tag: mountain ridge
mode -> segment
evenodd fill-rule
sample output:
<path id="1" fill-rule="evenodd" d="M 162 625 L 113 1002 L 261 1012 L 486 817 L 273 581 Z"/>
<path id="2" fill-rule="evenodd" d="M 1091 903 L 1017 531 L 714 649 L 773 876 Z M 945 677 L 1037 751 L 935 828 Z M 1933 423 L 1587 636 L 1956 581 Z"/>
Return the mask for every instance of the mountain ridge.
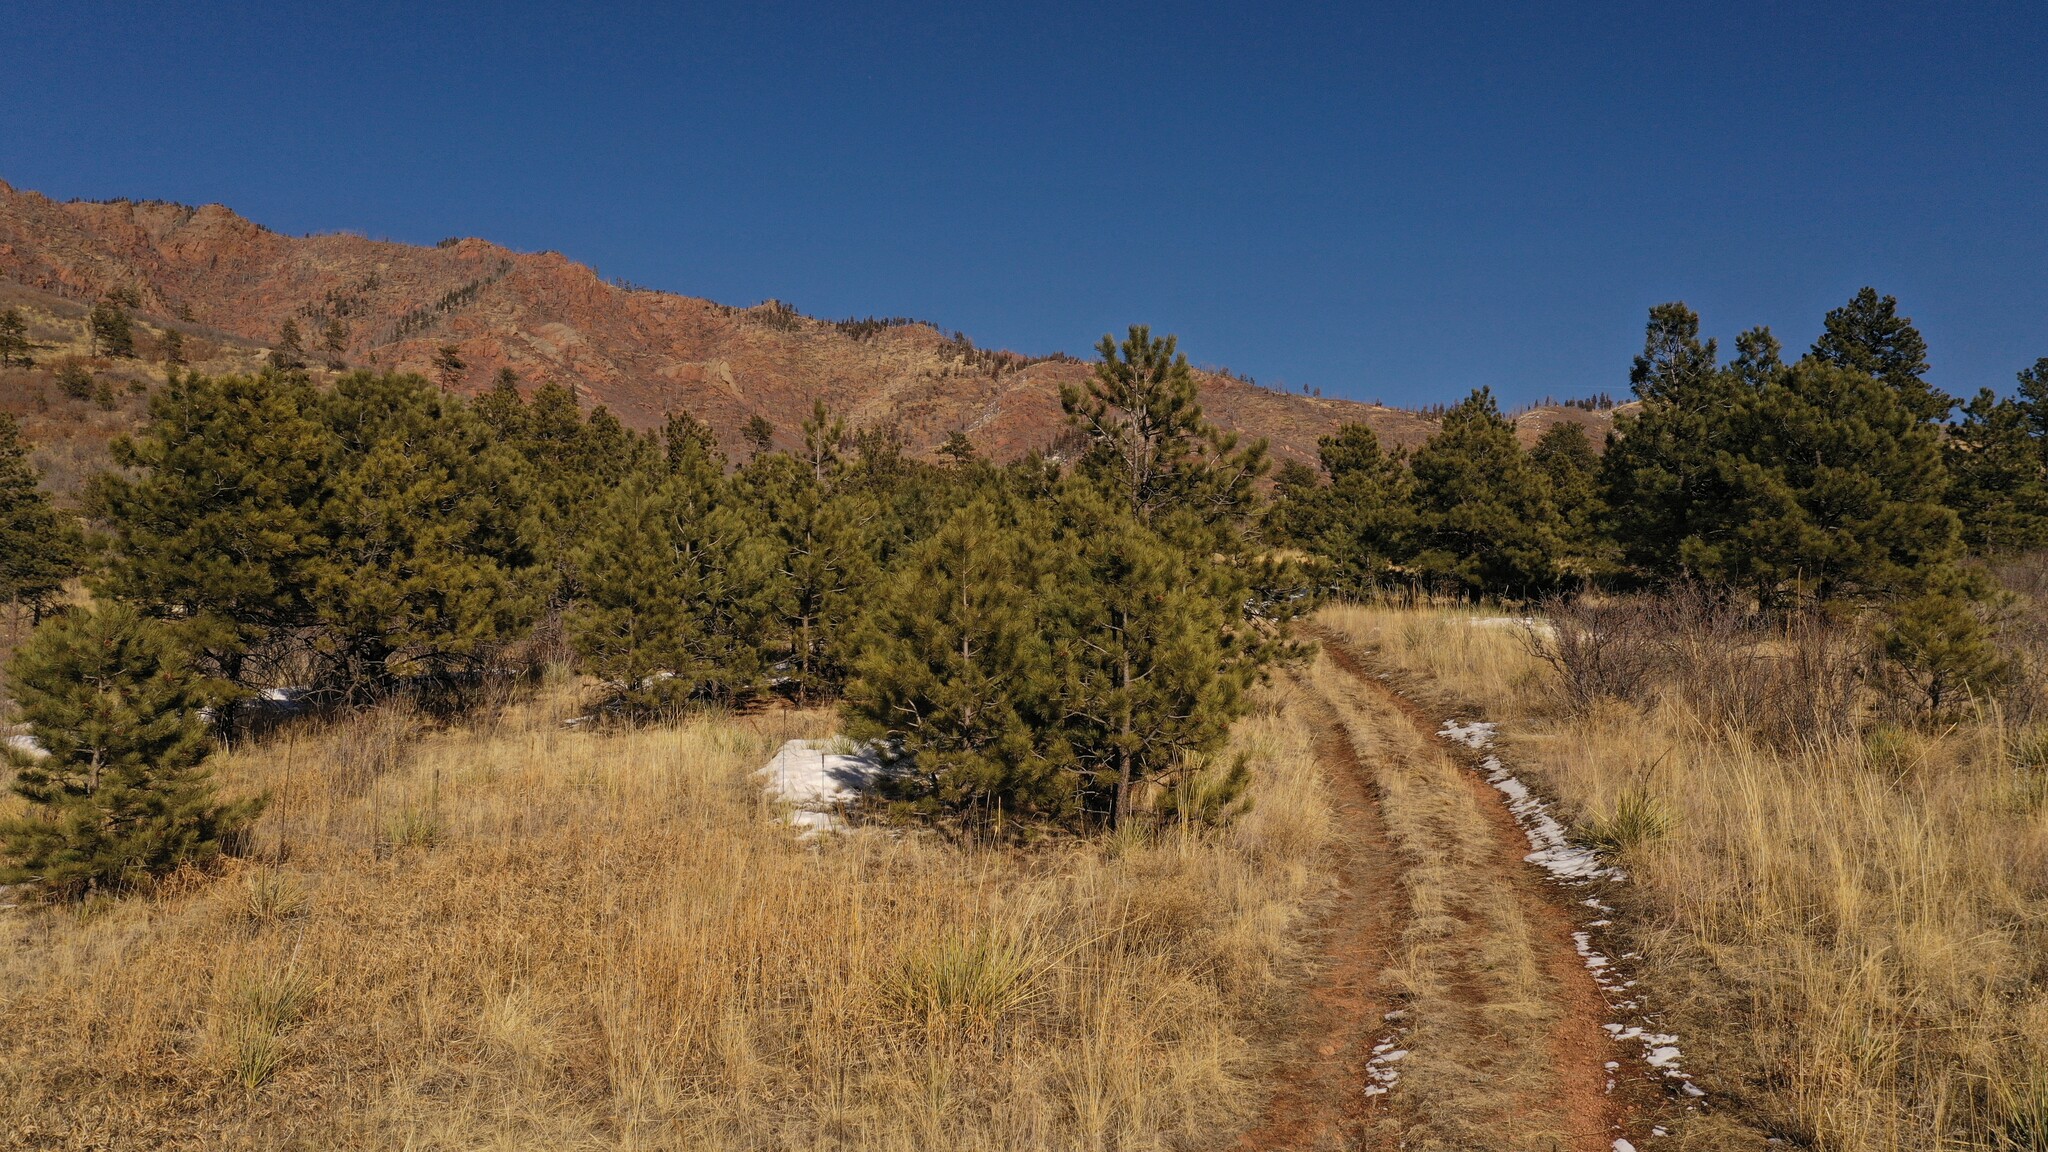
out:
<path id="1" fill-rule="evenodd" d="M 808 317 L 775 300 L 746 308 L 602 279 L 595 270 L 556 251 L 520 252 L 473 236 L 426 247 L 335 231 L 293 238 L 215 204 L 191 206 L 155 200 L 59 201 L 0 182 L 0 278 L 51 295 L 88 302 L 118 288 L 133 293 L 139 314 L 169 324 L 197 324 L 258 344 L 273 344 L 284 321 L 296 321 L 311 347 L 332 319 L 348 326 L 343 357 L 350 366 L 431 373 L 436 349 L 453 344 L 468 367 L 456 387 L 474 394 L 509 366 L 529 385 L 553 380 L 610 409 L 631 428 L 654 428 L 671 412 L 688 411 L 710 425 L 730 452 L 750 419 L 767 418 L 784 445 L 817 399 L 862 428 L 894 427 L 912 453 L 926 455 L 957 430 L 998 460 L 1053 446 L 1065 429 L 1058 388 L 1086 379 L 1089 365 L 1069 355 L 1031 356 L 979 347 L 922 321 L 830 321 Z M 1268 441 L 1277 458 L 1314 462 L 1317 438 L 1348 422 L 1366 422 L 1391 446 L 1419 444 L 1435 421 L 1414 411 L 1267 389 L 1224 371 L 1197 371 L 1204 411 L 1221 428 Z M 1597 444 L 1612 414 L 1554 407 L 1523 414 L 1525 440 L 1561 418 L 1587 425 Z"/>

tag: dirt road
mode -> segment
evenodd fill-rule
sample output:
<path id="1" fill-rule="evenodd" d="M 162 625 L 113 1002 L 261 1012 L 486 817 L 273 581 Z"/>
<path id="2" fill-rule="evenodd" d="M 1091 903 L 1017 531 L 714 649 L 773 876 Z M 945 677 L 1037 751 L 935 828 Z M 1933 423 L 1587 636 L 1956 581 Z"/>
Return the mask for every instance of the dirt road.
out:
<path id="1" fill-rule="evenodd" d="M 1602 1026 L 1617 1018 L 1574 942 L 1573 897 L 1524 860 L 1530 845 L 1497 791 L 1475 770 L 1476 756 L 1437 735 L 1444 720 L 1398 691 L 1361 654 L 1322 634 L 1323 654 L 1293 676 L 1317 706 L 1346 845 L 1338 861 L 1337 895 L 1318 926 L 1319 977 L 1282 1031 L 1280 1071 L 1265 1117 L 1238 1145 L 1243 1149 L 1533 1150 L 1537 1152 L 1612 1152 L 1618 1140 L 1643 1141 L 1663 1102 Z"/>

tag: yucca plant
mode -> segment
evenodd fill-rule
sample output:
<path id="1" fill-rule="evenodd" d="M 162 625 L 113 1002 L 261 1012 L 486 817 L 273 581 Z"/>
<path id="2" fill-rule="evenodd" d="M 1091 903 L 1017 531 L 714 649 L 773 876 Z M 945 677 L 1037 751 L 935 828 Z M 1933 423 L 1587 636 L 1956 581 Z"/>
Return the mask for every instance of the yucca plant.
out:
<path id="1" fill-rule="evenodd" d="M 1615 855 L 1666 838 L 1672 829 L 1674 817 L 1665 803 L 1642 786 L 1631 786 L 1620 794 L 1612 811 L 1604 816 L 1595 816 L 1579 822 L 1574 831 L 1577 840 L 1606 854 Z"/>

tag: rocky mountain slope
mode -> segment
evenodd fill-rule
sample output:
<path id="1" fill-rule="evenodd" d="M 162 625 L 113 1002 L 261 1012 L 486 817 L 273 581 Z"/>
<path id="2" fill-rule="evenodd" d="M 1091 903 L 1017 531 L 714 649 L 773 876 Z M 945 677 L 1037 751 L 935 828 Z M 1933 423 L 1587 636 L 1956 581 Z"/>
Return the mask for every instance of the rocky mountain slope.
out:
<path id="1" fill-rule="evenodd" d="M 1053 444 L 1063 429 L 1058 385 L 1086 377 L 1087 364 L 1066 355 L 1036 357 L 977 348 L 968 339 L 920 322 L 830 322 L 807 317 L 775 301 L 747 308 L 603 281 L 593 270 L 556 252 L 521 253 L 475 238 L 423 248 L 340 233 L 295 238 L 273 232 L 217 204 L 197 208 L 158 201 L 60 202 L 0 183 L 0 277 L 22 301 L 48 298 L 52 314 L 126 288 L 146 324 L 201 336 L 223 352 L 273 343 L 286 319 L 297 323 L 310 349 L 335 319 L 347 328 L 342 358 L 350 365 L 429 372 L 436 349 L 454 344 L 468 365 L 457 387 L 480 391 L 507 365 L 526 382 L 559 381 L 638 428 L 656 426 L 668 412 L 688 410 L 711 424 L 731 450 L 751 417 L 766 417 L 786 444 L 815 398 L 848 415 L 856 427 L 895 426 L 913 451 L 928 452 L 954 430 L 965 431 L 983 451 L 1002 459 Z M 1221 426 L 1269 441 L 1277 457 L 1313 461 L 1316 439 L 1348 421 L 1366 421 L 1390 444 L 1419 444 L 1434 422 L 1411 411 L 1269 390 L 1225 373 L 1204 373 L 1201 380 L 1204 409 Z M 1552 408 L 1528 414 L 1525 436 L 1560 418 L 1587 422 L 1597 442 L 1610 414 Z"/>

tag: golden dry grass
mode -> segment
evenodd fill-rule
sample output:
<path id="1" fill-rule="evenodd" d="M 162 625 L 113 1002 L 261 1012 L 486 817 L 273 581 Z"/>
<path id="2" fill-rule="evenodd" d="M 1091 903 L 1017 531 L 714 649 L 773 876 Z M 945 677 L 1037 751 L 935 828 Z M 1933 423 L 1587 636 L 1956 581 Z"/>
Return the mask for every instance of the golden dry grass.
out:
<path id="1" fill-rule="evenodd" d="M 1317 865 L 1331 827 L 1309 728 L 1283 689 L 1271 689 L 1232 737 L 1256 769 L 1253 810 L 1225 828 L 1001 849 L 874 827 L 808 844 L 777 823 L 750 775 L 783 739 L 829 732 L 824 713 L 776 712 L 611 733 L 563 729 L 575 695 L 560 685 L 488 722 L 435 731 L 397 710 L 288 734 L 217 758 L 227 789 L 271 792 L 254 856 L 219 877 L 189 877 L 147 898 L 0 914 L 0 1144 L 61 1148 L 1162 1148 L 1224 1145 L 1259 1099 L 1249 1023 L 1290 986 L 1301 919 L 1323 890 Z"/>
<path id="2" fill-rule="evenodd" d="M 1607 703 L 1576 716 L 1562 708 L 1544 669 L 1511 627 L 1476 625 L 1470 612 L 1349 607 L 1328 610 L 1321 619 L 1390 665 L 1417 673 L 1447 697 L 1479 705 L 1505 725 L 1502 755 L 1584 821 L 1609 819 L 1626 803 L 1665 817 L 1622 854 L 1636 882 L 1628 919 L 1645 981 L 1714 1097 L 1738 1102 L 1785 1135 L 1820 1149 L 1854 1152 L 2048 1148 L 2048 789 L 2035 734 L 2010 731 L 1994 710 L 1940 732 L 1871 727 L 1864 736 L 1775 749 L 1708 723 L 1676 685 L 1639 704 Z"/>

